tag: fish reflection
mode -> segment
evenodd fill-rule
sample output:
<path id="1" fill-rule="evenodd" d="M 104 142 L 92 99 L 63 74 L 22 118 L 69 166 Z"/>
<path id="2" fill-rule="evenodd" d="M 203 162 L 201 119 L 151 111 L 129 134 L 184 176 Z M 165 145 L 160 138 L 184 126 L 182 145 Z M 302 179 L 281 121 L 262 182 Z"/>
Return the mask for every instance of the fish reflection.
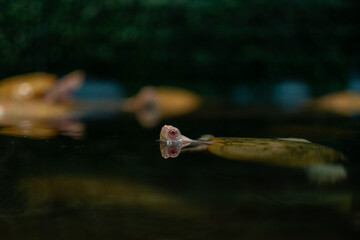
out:
<path id="1" fill-rule="evenodd" d="M 78 70 L 70 73 L 59 79 L 55 75 L 41 72 L 20 75 L 7 78 L 0 81 L 0 124 L 2 127 L 0 133 L 13 136 L 22 136 L 34 138 L 49 138 L 61 134 L 70 136 L 75 138 L 79 138 L 83 136 L 85 127 L 82 123 L 70 119 L 70 114 L 75 107 L 71 104 L 71 93 L 80 87 L 84 81 L 85 77 L 84 73 Z"/>
<path id="2" fill-rule="evenodd" d="M 190 113 L 198 108 L 201 101 L 199 96 L 185 89 L 173 87 L 155 87 L 147 86 L 143 88 L 133 97 L 125 98 L 107 99 L 105 95 L 103 100 L 99 99 L 92 100 L 87 98 L 83 99 L 77 99 L 75 93 L 83 89 L 86 95 L 86 87 L 92 83 L 85 83 L 85 75 L 83 71 L 78 70 L 68 74 L 58 80 L 55 75 L 46 73 L 33 73 L 15 76 L 4 79 L 0 82 L 0 126 L 4 127 L 0 129 L 0 133 L 18 136 L 25 136 L 35 138 L 48 138 L 58 134 L 80 137 L 84 135 L 85 126 L 77 120 L 79 117 L 94 116 L 93 112 L 103 116 L 106 112 L 113 113 L 126 112 L 134 114 L 142 126 L 147 127 L 154 127 L 161 119 Z M 94 93 L 88 92 L 90 95 Z"/>
<path id="3" fill-rule="evenodd" d="M 33 138 L 47 138 L 52 137 L 60 133 L 64 135 L 80 137 L 83 135 L 85 127 L 82 123 L 69 119 L 69 111 L 71 111 L 71 107 L 66 104 L 51 103 L 39 100 L 31 100 L 23 102 L 17 102 L 6 100 L 0 100 L 0 126 L 1 124 L 0 133 L 2 134 L 14 136 L 25 136 Z"/>
<path id="4" fill-rule="evenodd" d="M 57 175 L 46 177 L 30 177 L 21 180 L 18 186 L 19 190 L 25 194 L 26 200 L 26 207 L 29 212 L 49 208 L 61 205 L 67 207 L 103 207 L 107 206 L 112 207 L 122 206 L 160 212 L 166 214 L 183 216 L 195 214 L 199 214 L 199 207 L 192 206 L 185 201 L 165 191 L 150 185 L 140 183 L 132 182 L 128 180 L 74 175 Z"/>
<path id="5" fill-rule="evenodd" d="M 196 140 L 189 139 L 181 134 L 180 130 L 175 127 L 166 124 L 161 130 L 160 137 L 160 149 L 161 153 L 164 158 L 175 158 L 183 151 L 189 151 L 206 150 L 215 155 L 226 159 L 247 161 L 294 168 L 301 168 L 305 169 L 310 181 L 320 184 L 325 183 L 334 183 L 347 179 L 347 171 L 341 163 L 346 159 L 343 154 L 331 148 L 324 146 L 312 143 L 304 139 L 290 138 L 282 138 L 276 139 L 215 137 L 208 135 Z"/>

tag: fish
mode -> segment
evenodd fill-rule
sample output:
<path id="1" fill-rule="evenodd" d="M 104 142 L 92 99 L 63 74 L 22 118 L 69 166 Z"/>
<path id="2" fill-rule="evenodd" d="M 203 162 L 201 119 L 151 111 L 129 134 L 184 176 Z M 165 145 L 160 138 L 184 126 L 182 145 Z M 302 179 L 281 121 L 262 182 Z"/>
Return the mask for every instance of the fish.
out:
<path id="1" fill-rule="evenodd" d="M 22 136 L 34 138 L 46 138 L 55 137 L 54 133 L 64 132 L 57 129 L 57 123 L 71 122 L 70 130 L 74 126 L 75 120 L 81 117 L 89 115 L 95 112 L 103 112 L 117 113 L 122 112 L 134 114 L 141 126 L 148 128 L 156 126 L 162 119 L 187 114 L 194 111 L 200 106 L 201 98 L 196 94 L 188 90 L 175 87 L 163 86 L 159 87 L 147 86 L 143 87 L 138 93 L 131 97 L 119 99 L 107 100 L 83 101 L 75 98 L 72 93 L 81 88 L 85 83 L 85 73 L 81 70 L 75 70 L 58 79 L 54 74 L 39 72 L 13 76 L 0 81 L 0 127 L 0 134 L 6 134 L 14 136 Z M 79 136 L 79 130 L 74 136 Z M 55 131 L 50 129 L 55 127 Z M 69 133 L 72 131 L 64 131 Z"/>
<path id="2" fill-rule="evenodd" d="M 312 143 L 304 139 L 292 138 L 281 138 L 277 139 L 263 138 L 218 137 L 208 135 L 197 140 L 193 140 L 181 134 L 179 129 L 170 125 L 164 125 L 161 130 L 160 135 L 160 151 L 164 159 L 178 157 L 182 150 L 187 150 L 196 151 L 205 150 L 216 156 L 230 160 L 251 162 L 290 168 L 297 168 L 306 169 L 309 180 L 318 184 L 343 181 L 347 178 L 347 172 L 342 163 L 346 161 L 346 157 L 340 152 L 332 148 L 318 144 Z"/>
<path id="3" fill-rule="evenodd" d="M 312 109 L 319 111 L 327 112 L 339 115 L 349 117 L 354 116 L 360 114 L 360 93 L 356 91 L 349 90 L 342 91 L 331 93 L 314 100 L 310 102 L 309 107 Z"/>

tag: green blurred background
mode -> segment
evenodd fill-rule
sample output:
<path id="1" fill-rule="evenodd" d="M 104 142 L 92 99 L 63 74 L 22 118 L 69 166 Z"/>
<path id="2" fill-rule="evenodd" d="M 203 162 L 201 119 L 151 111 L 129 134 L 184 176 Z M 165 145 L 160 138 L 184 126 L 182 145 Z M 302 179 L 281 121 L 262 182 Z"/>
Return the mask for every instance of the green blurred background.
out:
<path id="1" fill-rule="evenodd" d="M 256 0 L 252 1 L 240 0 L 100 0 L 60 0 L 56 1 L 38 0 L 0 0 L 0 78 L 22 73 L 37 71 L 44 71 L 62 74 L 77 69 L 83 69 L 90 75 L 114 78 L 122 82 L 126 88 L 134 91 L 144 84 L 168 84 L 184 86 L 195 83 L 205 92 L 213 88 L 226 87 L 233 83 L 276 82 L 289 77 L 327 88 L 341 88 L 352 73 L 358 69 L 360 62 L 359 2 L 355 0 L 344 1 L 336 0 Z"/>

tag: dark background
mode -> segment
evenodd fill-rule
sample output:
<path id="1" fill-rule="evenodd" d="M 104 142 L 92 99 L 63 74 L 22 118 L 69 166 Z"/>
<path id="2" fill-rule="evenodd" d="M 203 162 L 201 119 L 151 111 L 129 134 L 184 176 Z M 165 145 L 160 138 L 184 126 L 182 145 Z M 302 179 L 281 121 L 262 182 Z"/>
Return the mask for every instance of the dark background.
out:
<path id="1" fill-rule="evenodd" d="M 54 72 L 60 76 L 76 69 L 84 69 L 90 78 L 117 81 L 127 95 L 132 95 L 144 85 L 173 85 L 186 87 L 202 95 L 205 106 L 195 113 L 161 121 L 155 128 L 145 129 L 137 121 L 134 115 L 120 114 L 108 119 L 81 119 L 86 126 L 86 137 L 77 140 L 64 136 L 41 140 L 0 135 L 0 231 L 2 239 L 185 239 L 358 239 L 360 227 L 359 156 L 359 118 L 295 111 L 305 100 L 327 93 L 344 89 L 360 83 L 359 73 L 360 59 L 359 1 L 313 0 L 234 1 L 230 0 L 46 0 L 0 0 L 0 79 L 17 74 L 38 71 Z M 340 151 L 349 159 L 344 165 L 348 179 L 337 184 L 317 185 L 307 180 L 307 169 L 292 169 L 243 161 L 232 161 L 204 152 L 183 152 L 178 158 L 162 159 L 159 149 L 159 130 L 164 123 L 179 127 L 184 135 L 193 138 L 206 134 L 217 136 L 267 138 L 288 137 L 304 138 Z M 18 184 L 32 177 L 42 180 L 45 189 L 21 189 Z M 52 184 L 51 179 L 57 177 L 78 177 L 66 189 Z M 194 208 L 200 206 L 198 215 L 172 205 L 172 198 Z M 157 190 L 170 200 L 147 206 L 153 200 L 152 189 Z M 37 194 L 47 200 L 32 208 L 28 204 Z M 120 199 L 135 196 L 142 205 L 127 205 Z M 107 192 L 101 182 L 109 178 L 117 186 Z M 83 182 L 90 195 L 75 194 Z M 234 107 L 220 103 L 224 98 L 238 104 Z M 52 199 L 47 190 L 56 190 Z M 106 200 L 113 198 L 113 205 L 107 205 Z M 279 104 L 282 111 L 274 107 L 271 103 Z M 166 212 L 167 204 L 174 213 Z M 128 181 L 133 187 L 126 188 Z M 66 195 L 72 189 L 74 194 Z"/>
<path id="2" fill-rule="evenodd" d="M 130 94 L 145 84 L 168 84 L 186 86 L 196 83 L 195 87 L 206 93 L 224 88 L 231 88 L 232 83 L 276 82 L 286 78 L 294 78 L 317 86 L 314 91 L 320 92 L 344 87 L 344 83 L 354 71 L 358 69 L 360 61 L 359 1 L 316 0 L 275 0 L 271 1 L 257 0 L 252 1 L 216 0 L 173 1 L 163 0 L 60 0 L 56 1 L 36 0 L 16 0 L 8 1 L 0 0 L 0 78 L 27 72 L 42 71 L 64 74 L 75 69 L 84 69 L 89 75 L 114 78 L 123 83 Z"/>

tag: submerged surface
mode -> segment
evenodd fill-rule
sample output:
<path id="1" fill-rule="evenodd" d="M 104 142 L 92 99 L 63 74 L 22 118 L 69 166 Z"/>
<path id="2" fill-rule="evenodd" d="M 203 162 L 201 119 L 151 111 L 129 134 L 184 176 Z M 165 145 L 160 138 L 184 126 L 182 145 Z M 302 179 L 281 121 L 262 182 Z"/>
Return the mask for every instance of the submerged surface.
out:
<path id="1" fill-rule="evenodd" d="M 347 180 L 333 184 L 318 184 L 309 182 L 305 172 L 299 169 L 228 160 L 203 152 L 182 153 L 177 159 L 163 159 L 159 151 L 158 139 L 160 126 L 152 129 L 143 129 L 132 116 L 119 116 L 113 119 L 87 122 L 87 135 L 85 139 L 77 140 L 62 136 L 46 140 L 34 140 L 0 135 L 0 227 L 1 239 L 212 239 L 265 239 L 358 239 L 360 227 L 359 188 L 359 138 L 356 119 L 340 118 L 270 118 L 258 120 L 220 114 L 211 115 L 202 112 L 166 122 L 181 127 L 184 133 L 195 137 L 208 133 L 219 136 L 256 137 L 300 137 L 341 151 L 348 159 L 344 166 L 348 176 Z"/>

